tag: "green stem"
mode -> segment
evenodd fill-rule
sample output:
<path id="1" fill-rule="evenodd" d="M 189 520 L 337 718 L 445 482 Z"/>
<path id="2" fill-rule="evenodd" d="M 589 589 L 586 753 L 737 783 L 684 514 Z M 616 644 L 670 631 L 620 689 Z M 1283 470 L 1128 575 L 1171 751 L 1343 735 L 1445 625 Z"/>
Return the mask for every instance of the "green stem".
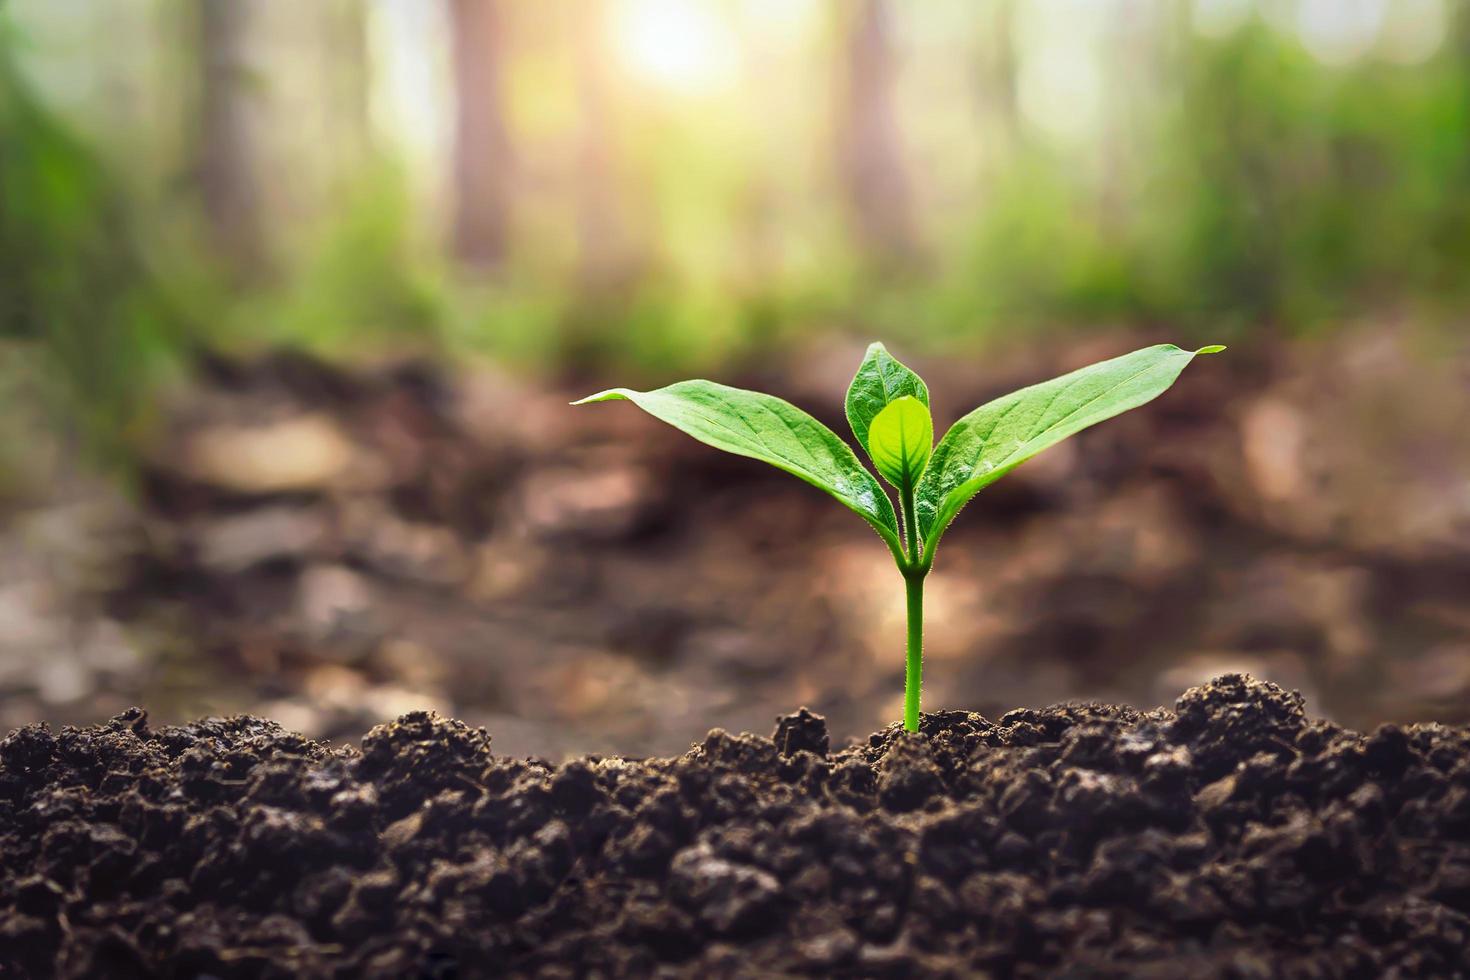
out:
<path id="1" fill-rule="evenodd" d="M 924 574 L 920 573 L 905 573 L 907 605 L 907 647 L 905 685 L 904 725 L 908 731 L 915 732 L 919 730 L 922 671 L 923 605 Z"/>
<path id="2" fill-rule="evenodd" d="M 907 564 L 901 563 L 901 567 L 907 570 L 918 567 L 921 554 L 921 545 L 919 538 L 916 516 L 915 491 L 912 484 L 906 483 L 900 489 L 901 509 L 908 554 Z"/>
<path id="3" fill-rule="evenodd" d="M 928 569 L 921 564 L 922 549 L 916 517 L 915 496 L 912 484 L 907 483 L 901 489 L 901 504 L 908 548 L 908 561 L 901 566 L 905 581 L 907 605 L 907 628 L 904 722 L 907 731 L 917 732 L 919 728 L 922 675 L 923 585 Z"/>

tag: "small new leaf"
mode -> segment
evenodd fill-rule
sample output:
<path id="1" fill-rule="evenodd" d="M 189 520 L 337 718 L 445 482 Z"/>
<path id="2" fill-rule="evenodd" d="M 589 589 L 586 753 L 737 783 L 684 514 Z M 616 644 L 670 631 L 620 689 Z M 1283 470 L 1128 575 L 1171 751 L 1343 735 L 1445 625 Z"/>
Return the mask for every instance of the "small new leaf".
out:
<path id="1" fill-rule="evenodd" d="M 876 416 L 897 399 L 907 396 L 916 399 L 927 408 L 931 402 L 926 383 L 919 376 L 892 356 L 880 341 L 870 345 L 848 389 L 845 402 L 846 414 L 856 440 L 871 456 L 870 427 Z"/>
<path id="2" fill-rule="evenodd" d="M 905 395 L 893 401 L 874 417 L 868 431 L 868 450 L 878 472 L 893 486 L 902 490 L 916 485 L 930 456 L 933 445 L 933 422 L 928 407 L 916 398 Z"/>
<path id="3" fill-rule="evenodd" d="M 616 387 L 578 400 L 574 405 L 618 399 L 628 399 L 649 414 L 718 449 L 767 462 L 822 489 L 868 521 L 892 548 L 898 547 L 897 520 L 891 502 L 876 479 L 862 465 L 849 446 L 830 429 L 804 411 L 775 396 L 701 380 L 690 380 L 645 392 Z"/>
<path id="4" fill-rule="evenodd" d="M 1172 345 L 1158 345 L 1088 366 L 1049 381 L 1010 393 L 976 409 L 956 422 L 935 447 L 930 463 L 918 487 L 916 505 L 926 553 L 931 555 L 938 539 L 955 515 L 976 493 L 1043 450 L 1092 425 L 1142 405 L 1166 391 L 1196 355 L 1225 349 L 1217 344 L 1191 352 Z"/>

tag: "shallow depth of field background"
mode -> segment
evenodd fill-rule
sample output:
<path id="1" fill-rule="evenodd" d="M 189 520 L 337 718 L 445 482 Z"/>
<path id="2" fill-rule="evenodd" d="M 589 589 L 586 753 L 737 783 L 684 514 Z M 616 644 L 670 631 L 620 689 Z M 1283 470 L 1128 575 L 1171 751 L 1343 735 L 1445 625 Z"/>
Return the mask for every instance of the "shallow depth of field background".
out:
<path id="1" fill-rule="evenodd" d="M 1005 709 L 1085 696 L 1155 706 L 1208 675 L 1240 668 L 1304 691 L 1312 709 L 1346 724 L 1470 718 L 1470 5 L 1452 0 L 556 0 L 15 0 L 0 7 L 0 731 L 31 721 L 93 722 L 138 703 L 158 722 L 249 710 L 316 736 L 353 739 L 378 721 L 424 706 L 486 726 L 507 753 L 679 752 L 712 725 L 767 731 L 775 714 L 805 703 L 828 715 L 837 737 L 862 736 L 899 716 L 903 593 L 886 551 L 860 520 L 785 474 L 703 448 L 624 405 L 566 406 L 587 391 L 704 376 L 782 394 L 846 433 L 840 398 L 867 341 L 880 339 L 929 379 L 939 428 L 990 396 L 1152 342 L 1229 343 L 1156 403 L 1054 449 L 977 498 L 947 537 L 930 583 L 925 708 Z"/>

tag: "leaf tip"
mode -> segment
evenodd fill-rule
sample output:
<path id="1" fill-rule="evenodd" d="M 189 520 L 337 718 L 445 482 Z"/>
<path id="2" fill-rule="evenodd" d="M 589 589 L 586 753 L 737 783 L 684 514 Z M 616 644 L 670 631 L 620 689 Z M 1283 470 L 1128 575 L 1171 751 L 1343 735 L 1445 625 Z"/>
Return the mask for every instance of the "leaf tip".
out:
<path id="1" fill-rule="evenodd" d="M 625 399 L 624 389 L 610 389 L 596 393 L 568 403 L 572 406 L 578 406 L 591 403 L 610 400 Z"/>
<path id="2" fill-rule="evenodd" d="M 1222 352 L 1228 349 L 1225 345 L 1215 344 L 1202 347 L 1195 351 L 1196 354 L 1212 354 Z"/>

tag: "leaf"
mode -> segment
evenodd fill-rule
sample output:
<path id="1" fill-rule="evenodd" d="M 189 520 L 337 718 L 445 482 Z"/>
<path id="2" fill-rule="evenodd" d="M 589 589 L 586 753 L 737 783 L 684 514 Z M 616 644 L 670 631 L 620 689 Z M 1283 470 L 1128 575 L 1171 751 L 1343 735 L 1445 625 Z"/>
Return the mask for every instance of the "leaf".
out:
<path id="1" fill-rule="evenodd" d="M 936 446 L 917 490 L 918 520 L 928 554 L 959 510 L 979 491 L 1045 449 L 1090 426 L 1148 402 L 1167 390 L 1196 355 L 1225 349 L 1217 345 L 1190 352 L 1171 345 L 1157 345 L 1080 369 L 1055 379 L 1010 393 L 986 404 L 959 419 Z"/>
<path id="2" fill-rule="evenodd" d="M 846 414 L 857 442 L 872 455 L 869 439 L 870 427 L 874 418 L 890 404 L 899 398 L 906 396 L 915 398 L 927 408 L 930 402 L 928 387 L 919 376 L 892 356 L 881 343 L 876 342 L 870 345 L 849 387 L 845 401 Z"/>
<path id="3" fill-rule="evenodd" d="M 930 456 L 933 445 L 933 424 L 929 409 L 918 399 L 907 395 L 894 400 L 873 419 L 868 434 L 870 455 L 880 474 L 892 485 L 901 489 L 915 486 Z"/>
<path id="4" fill-rule="evenodd" d="M 571 404 L 623 399 L 632 401 L 644 411 L 714 448 L 764 461 L 821 488 L 868 521 L 892 547 L 898 546 L 897 523 L 892 504 L 876 479 L 863 466 L 849 446 L 827 427 L 800 409 L 777 397 L 703 380 L 689 380 L 644 393 L 619 387 L 592 395 Z"/>

